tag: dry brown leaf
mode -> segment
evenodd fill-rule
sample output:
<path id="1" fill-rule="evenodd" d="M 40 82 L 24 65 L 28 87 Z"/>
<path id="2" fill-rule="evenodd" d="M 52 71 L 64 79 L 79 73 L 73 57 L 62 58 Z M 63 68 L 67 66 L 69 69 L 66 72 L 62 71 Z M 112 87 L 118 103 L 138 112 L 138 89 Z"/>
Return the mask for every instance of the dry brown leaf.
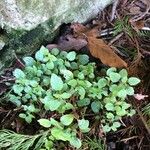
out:
<path id="1" fill-rule="evenodd" d="M 82 34 L 85 38 L 86 36 L 87 42 L 88 40 L 88 45 L 90 52 L 92 55 L 92 56 L 97 58 L 101 60 L 103 64 L 107 65 L 111 67 L 116 67 L 118 68 L 127 67 L 127 63 L 120 58 L 117 54 L 115 54 L 113 50 L 106 44 L 105 43 L 102 39 L 98 39 L 97 37 L 99 36 L 99 30 L 98 26 L 92 29 L 89 29 L 82 25 L 82 24 L 76 23 L 78 24 L 73 24 L 72 27 L 76 35 L 77 33 L 80 37 Z"/>
<path id="2" fill-rule="evenodd" d="M 107 45 L 105 43 L 102 39 L 96 39 L 95 37 L 95 39 L 92 37 L 88 37 L 88 46 L 90 51 L 92 55 L 93 56 L 100 59 L 102 62 L 102 63 L 111 67 L 116 67 L 118 68 L 127 67 L 127 66 L 126 62 L 122 60 L 119 56 L 115 54 L 111 48 Z"/>
<path id="3" fill-rule="evenodd" d="M 66 51 L 71 50 L 77 50 L 77 51 L 81 49 L 82 48 L 87 45 L 87 41 L 85 39 L 81 38 L 75 38 L 71 35 L 67 35 L 65 36 L 61 36 L 60 39 L 59 39 L 57 44 L 48 44 L 46 47 L 50 50 L 54 48 L 58 48 L 58 49 Z"/>

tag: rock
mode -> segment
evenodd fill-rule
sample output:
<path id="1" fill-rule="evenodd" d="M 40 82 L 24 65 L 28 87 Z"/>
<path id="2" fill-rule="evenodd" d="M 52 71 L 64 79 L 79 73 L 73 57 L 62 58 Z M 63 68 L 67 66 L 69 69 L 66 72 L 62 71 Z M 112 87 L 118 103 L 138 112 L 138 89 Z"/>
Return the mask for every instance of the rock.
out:
<path id="1" fill-rule="evenodd" d="M 5 47 L 1 50 L 0 61 L 0 70 L 4 67 L 10 65 L 14 57 L 13 52 L 21 56 L 30 54 L 37 50 L 41 44 L 45 44 L 52 40 L 57 33 L 59 27 L 62 23 L 77 22 L 82 23 L 94 17 L 109 4 L 113 1 L 111 0 L 64 0 L 66 1 L 58 0 L 30 0 L 32 1 L 26 0 L 0 0 L 0 27 L 2 28 L 0 31 L 0 35 L 7 39 L 7 43 L 5 43 Z"/>

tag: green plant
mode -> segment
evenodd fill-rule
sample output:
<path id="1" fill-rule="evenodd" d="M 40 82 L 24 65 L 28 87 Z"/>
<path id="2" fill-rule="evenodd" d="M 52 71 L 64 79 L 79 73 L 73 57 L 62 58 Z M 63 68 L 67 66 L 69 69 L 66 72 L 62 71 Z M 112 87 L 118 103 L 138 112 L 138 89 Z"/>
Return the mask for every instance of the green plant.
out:
<path id="1" fill-rule="evenodd" d="M 24 135 L 20 134 L 7 130 L 0 130 L 0 149 L 3 150 L 31 150 L 31 149 L 33 150 L 37 150 L 37 149 L 39 150 L 45 143 L 47 135 L 50 132 L 46 131 L 44 132 L 33 136 L 29 135 Z"/>
<path id="2" fill-rule="evenodd" d="M 78 133 L 88 133 L 90 130 L 90 125 L 89 121 L 85 116 L 86 112 L 95 113 L 95 118 L 100 120 L 104 132 L 115 131 L 121 126 L 120 119 L 124 116 L 132 116 L 136 111 L 126 102 L 125 98 L 134 94 L 133 86 L 137 85 L 141 81 L 137 78 L 133 77 L 128 78 L 127 70 L 123 69 L 118 72 L 116 68 L 107 69 L 106 76 L 102 77 L 96 75 L 96 68 L 95 63 L 90 63 L 88 56 L 84 54 L 82 55 L 78 54 L 74 51 L 69 52 L 61 51 L 54 49 L 49 52 L 43 45 L 40 50 L 36 52 L 35 59 L 31 57 L 24 57 L 25 66 L 24 70 L 18 69 L 14 70 L 13 74 L 16 78 L 16 82 L 12 87 L 13 91 L 10 95 L 10 101 L 17 105 L 18 107 L 22 107 L 24 111 L 19 116 L 24 119 L 29 123 L 31 123 L 33 119 L 37 119 L 40 125 L 49 129 L 49 136 L 47 136 L 46 145 L 46 149 L 51 149 L 55 146 L 55 141 L 59 140 L 63 141 L 67 141 L 73 146 L 77 148 L 81 148 L 81 140 L 77 137 Z M 50 117 L 41 118 L 40 115 L 48 113 Z"/>
<path id="3" fill-rule="evenodd" d="M 130 23 L 129 22 L 129 18 L 127 17 L 125 17 L 121 19 L 117 19 L 114 24 L 114 35 L 118 35 L 116 34 L 123 32 L 127 33 L 130 37 L 132 37 L 133 31 L 133 30 Z"/>

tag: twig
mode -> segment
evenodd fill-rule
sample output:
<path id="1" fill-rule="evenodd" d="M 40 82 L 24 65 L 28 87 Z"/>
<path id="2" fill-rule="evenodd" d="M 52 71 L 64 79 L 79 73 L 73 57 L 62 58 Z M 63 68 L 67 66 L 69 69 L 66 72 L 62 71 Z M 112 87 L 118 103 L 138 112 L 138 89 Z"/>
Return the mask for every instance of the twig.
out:
<path id="1" fill-rule="evenodd" d="M 138 21 L 142 19 L 144 17 L 149 13 L 150 7 L 148 7 L 145 12 L 138 17 L 131 20 L 134 22 Z"/>
<path id="2" fill-rule="evenodd" d="M 24 68 L 25 66 L 17 56 L 14 52 L 14 55 L 17 61 L 20 65 L 20 66 Z"/>
<path id="3" fill-rule="evenodd" d="M 138 138 L 140 137 L 138 136 L 134 136 L 132 137 L 123 139 L 118 142 L 122 141 L 120 142 L 126 142 L 133 139 Z"/>
<path id="4" fill-rule="evenodd" d="M 123 32 L 119 34 L 112 39 L 108 44 L 110 46 L 111 45 L 121 37 L 124 33 Z"/>
<path id="5" fill-rule="evenodd" d="M 112 22 L 114 20 L 115 16 L 116 9 L 118 4 L 119 0 L 115 0 L 115 2 L 113 4 L 112 10 L 111 17 L 110 21 Z"/>

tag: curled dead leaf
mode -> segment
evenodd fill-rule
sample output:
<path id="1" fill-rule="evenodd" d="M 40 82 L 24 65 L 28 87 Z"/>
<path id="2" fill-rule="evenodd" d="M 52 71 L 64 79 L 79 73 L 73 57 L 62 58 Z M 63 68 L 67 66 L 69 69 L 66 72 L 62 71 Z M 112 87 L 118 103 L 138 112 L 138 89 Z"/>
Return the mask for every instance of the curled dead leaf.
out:
<path id="1" fill-rule="evenodd" d="M 116 55 L 112 49 L 106 44 L 105 43 L 102 39 L 93 39 L 92 37 L 88 37 L 88 45 L 90 52 L 91 53 L 93 57 L 99 58 L 102 62 L 102 63 L 111 67 L 115 67 L 120 68 L 127 67 L 127 63 L 121 59 L 118 55 Z"/>
<path id="2" fill-rule="evenodd" d="M 107 65 L 111 67 L 115 67 L 120 68 L 127 67 L 127 63 L 124 61 L 116 54 L 115 55 L 114 51 L 101 39 L 96 38 L 99 36 L 99 26 L 94 27 L 93 29 L 89 29 L 81 24 L 77 23 L 76 25 L 75 22 L 72 26 L 73 29 L 75 34 L 79 35 L 80 38 L 82 34 L 83 35 L 85 36 L 83 38 L 87 37 L 86 38 L 88 42 L 88 47 L 92 56 L 97 58 L 101 60 L 103 64 Z"/>

